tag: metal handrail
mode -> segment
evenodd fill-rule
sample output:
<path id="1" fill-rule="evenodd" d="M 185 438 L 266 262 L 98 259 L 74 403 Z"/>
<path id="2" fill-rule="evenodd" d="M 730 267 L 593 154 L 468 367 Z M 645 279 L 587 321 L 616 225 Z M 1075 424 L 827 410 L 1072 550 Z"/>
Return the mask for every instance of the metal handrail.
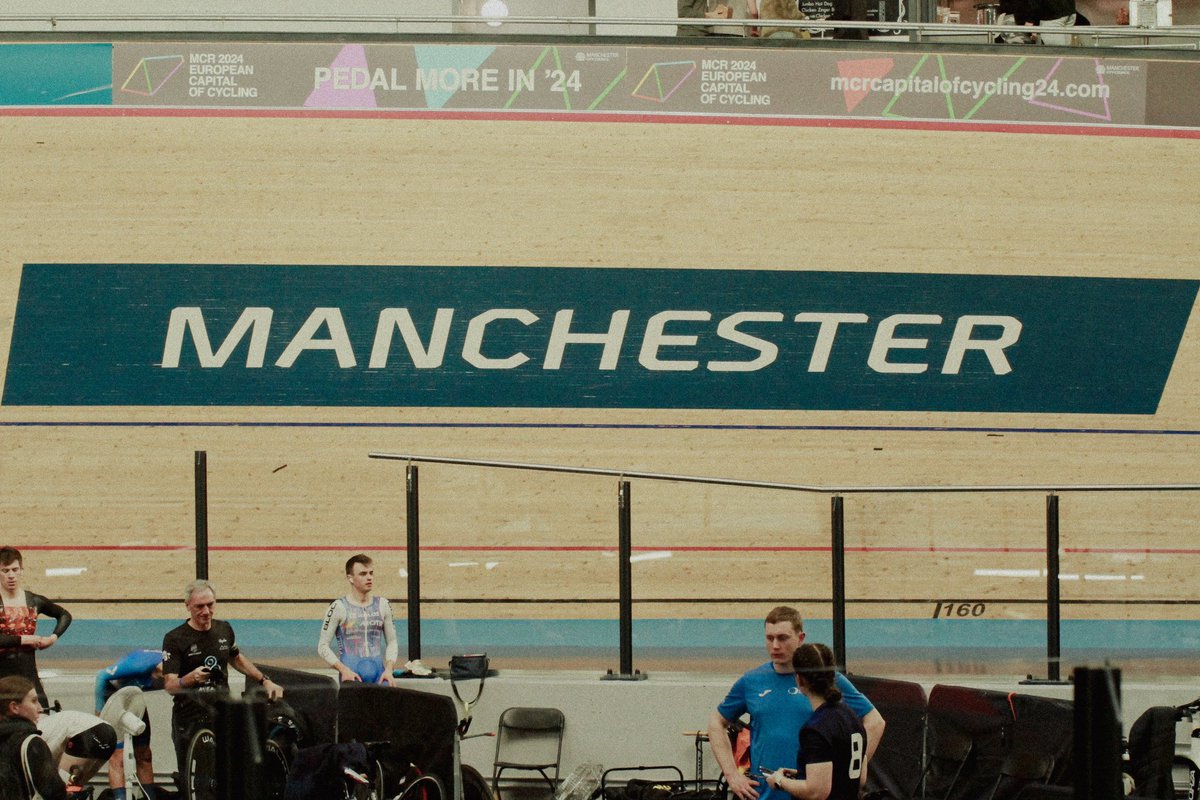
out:
<path id="1" fill-rule="evenodd" d="M 367 455 L 371 458 L 406 462 L 408 510 L 408 548 L 411 567 L 409 589 L 410 613 L 420 614 L 420 591 L 411 574 L 419 567 L 419 545 L 417 486 L 417 462 L 614 477 L 619 479 L 619 562 L 621 567 L 619 628 L 620 634 L 620 670 L 619 679 L 636 679 L 638 673 L 632 669 L 632 588 L 628 573 L 628 561 L 632 538 L 629 514 L 630 478 L 831 494 L 831 532 L 833 619 L 833 648 L 838 664 L 846 664 L 846 616 L 844 494 L 855 493 L 1046 492 L 1047 660 L 1047 681 L 1060 681 L 1061 635 L 1059 537 L 1059 494 L 1070 492 L 1099 492 L 1192 491 L 1200 489 L 1200 484 L 1054 484 L 949 486 L 820 486 L 650 472 L 451 457 L 373 452 Z M 419 639 L 415 650 L 410 642 L 410 659 L 420 658 Z"/>
<path id="2" fill-rule="evenodd" d="M 582 467 L 410 454 L 368 453 L 370 458 L 418 463 L 435 463 L 611 477 L 626 479 L 639 479 L 780 490 L 825 494 L 906 493 L 963 493 L 1040 492 L 1063 493 L 1067 492 L 1182 491 L 1200 490 L 1200 484 L 1032 484 L 1010 485 L 884 486 L 826 486 L 687 475 L 619 469 Z"/>
<path id="3" fill-rule="evenodd" d="M 381 25 L 392 29 L 417 24 L 491 25 L 498 35 L 504 34 L 503 26 L 521 25 L 544 26 L 631 26 L 728 28 L 732 31 L 759 26 L 816 31 L 836 30 L 889 31 L 922 41 L 925 36 L 988 34 L 1027 34 L 1038 30 L 1029 26 L 959 23 L 804 20 L 667 18 L 647 17 L 513 16 L 500 18 L 479 16 L 374 14 L 343 14 L 339 15 L 238 13 L 232 14 L 188 14 L 12 13 L 0 12 L 0 27 L 11 23 L 42 24 L 51 32 L 60 32 L 60 26 L 87 23 L 191 23 L 221 26 L 216 32 L 228 32 L 228 25 L 287 23 L 300 24 L 327 31 L 334 26 L 342 28 L 365 25 Z M 1066 27 L 1065 32 L 1096 43 L 1105 38 L 1140 38 L 1146 40 L 1179 40 L 1200 38 L 1200 26 L 1144 27 L 1120 26 Z"/>

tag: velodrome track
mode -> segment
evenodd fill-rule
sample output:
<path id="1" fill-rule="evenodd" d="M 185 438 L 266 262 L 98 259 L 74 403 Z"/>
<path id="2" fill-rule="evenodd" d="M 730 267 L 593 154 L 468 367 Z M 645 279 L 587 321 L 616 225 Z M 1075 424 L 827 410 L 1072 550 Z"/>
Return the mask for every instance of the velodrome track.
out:
<path id="1" fill-rule="evenodd" d="M 668 267 L 1196 279 L 1195 188 L 1200 180 L 1195 138 L 1130 131 L 743 124 L 407 115 L 41 114 L 3 112 L 0 129 L 0 364 L 6 364 L 22 264 L 57 263 Z M 0 527 L 27 555 L 30 588 L 67 602 L 79 619 L 177 620 L 179 588 L 192 576 L 192 452 L 208 452 L 213 577 L 228 617 L 311 621 L 341 588 L 340 564 L 353 551 L 375 552 L 385 593 L 403 596 L 403 465 L 368 460 L 372 450 L 828 485 L 1185 483 L 1200 475 L 1200 333 L 1190 320 L 1157 413 L 1151 415 L 290 407 L 0 407 Z M 616 481 L 427 465 L 421 467 L 426 618 L 448 620 L 612 619 L 616 614 Z M 829 503 L 828 496 L 639 482 L 634 486 L 635 616 L 640 619 L 758 618 L 775 597 L 797 601 L 812 617 L 828 617 Z M 1038 620 L 1044 614 L 1044 492 L 1029 494 L 847 497 L 848 590 L 854 619 L 928 619 L 939 601 L 984 602 L 987 620 Z M 1196 585 L 1198 495 L 1171 491 L 1156 495 L 1068 494 L 1063 499 L 1063 572 L 1109 579 L 1064 581 L 1065 619 L 1192 620 L 1200 600 Z"/>

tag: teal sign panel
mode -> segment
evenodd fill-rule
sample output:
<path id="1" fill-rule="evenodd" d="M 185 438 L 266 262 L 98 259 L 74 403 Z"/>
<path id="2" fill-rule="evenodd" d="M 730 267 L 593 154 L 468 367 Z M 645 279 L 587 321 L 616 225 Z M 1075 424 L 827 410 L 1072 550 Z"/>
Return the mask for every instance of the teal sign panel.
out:
<path id="1" fill-rule="evenodd" d="M 6 406 L 219 406 L 512 407 L 837 410 L 1154 414 L 1197 295 L 1198 281 L 1178 280 L 757 270 L 384 266 L 150 265 L 28 264 L 23 269 L 3 395 Z"/>
<path id="2" fill-rule="evenodd" d="M 0 44 L 0 106 L 79 106 L 112 104 L 112 45 L 108 43 L 87 44 Z"/>

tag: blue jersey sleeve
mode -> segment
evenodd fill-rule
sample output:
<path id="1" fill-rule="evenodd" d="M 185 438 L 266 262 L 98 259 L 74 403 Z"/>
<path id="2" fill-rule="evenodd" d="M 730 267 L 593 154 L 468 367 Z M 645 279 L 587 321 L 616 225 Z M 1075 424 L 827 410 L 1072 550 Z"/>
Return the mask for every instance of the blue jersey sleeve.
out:
<path id="1" fill-rule="evenodd" d="M 732 722 L 738 720 L 748 709 L 746 698 L 746 679 L 744 675 L 734 683 L 726 697 L 717 708 L 718 713 L 726 720 Z"/>
<path id="2" fill-rule="evenodd" d="M 851 709 L 857 717 L 861 719 L 874 710 L 874 706 L 867 697 L 860 692 L 842 673 L 836 673 L 835 680 L 836 686 L 842 694 L 847 707 Z"/>
<path id="3" fill-rule="evenodd" d="M 96 676 L 95 695 L 97 712 L 112 694 L 120 688 L 132 685 L 147 690 L 153 686 L 151 675 L 163 660 L 163 652 L 159 650 L 138 650 L 130 653 L 114 664 L 99 671 Z"/>
<path id="4" fill-rule="evenodd" d="M 102 669 L 96 674 L 94 694 L 95 713 L 99 714 L 109 694 L 109 680 L 106 669 Z"/>

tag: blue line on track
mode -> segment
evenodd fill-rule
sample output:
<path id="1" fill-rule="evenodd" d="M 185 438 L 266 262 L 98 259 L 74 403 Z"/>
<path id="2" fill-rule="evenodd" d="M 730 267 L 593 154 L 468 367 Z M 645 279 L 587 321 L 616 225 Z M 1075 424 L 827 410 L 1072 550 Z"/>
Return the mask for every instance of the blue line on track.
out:
<path id="1" fill-rule="evenodd" d="M 1046 630 L 1043 620 L 925 618 L 921 619 L 847 619 L 847 644 L 858 651 L 905 649 L 953 649 L 1012 650 L 1045 648 Z M 618 622 L 614 619 L 499 619 L 443 620 L 422 620 L 422 644 L 434 648 L 616 648 L 618 643 Z M 1063 620 L 1061 630 L 1064 650 L 1127 648 L 1162 653 L 1200 652 L 1200 629 L 1193 620 Z M 633 621 L 634 648 L 697 648 L 754 650 L 762 647 L 762 623 L 743 619 L 650 619 Z M 64 656 L 67 650 L 102 647 L 131 649 L 156 646 L 167 631 L 179 624 L 179 620 L 143 619 L 109 620 L 79 620 L 55 648 Z M 240 643 L 252 651 L 264 648 L 315 652 L 320 616 L 309 619 L 231 619 Z M 804 620 L 809 641 L 832 642 L 832 625 L 829 619 L 811 618 Z M 397 633 L 404 637 L 404 622 L 400 620 Z M 48 634 L 52 620 L 41 623 Z"/>
<path id="2" fill-rule="evenodd" d="M 563 430 L 567 429 L 658 430 L 771 431 L 890 432 L 1036 434 L 1136 435 L 1193 436 L 1200 435 L 1200 430 L 1174 429 L 1124 429 L 964 426 L 810 425 L 697 424 L 671 423 L 658 424 L 634 423 L 586 423 L 548 424 L 544 423 L 424 422 L 284 422 L 116 421 L 82 422 L 76 421 L 0 421 L 0 427 L 115 427 L 138 428 L 172 427 L 221 428 L 351 428 L 384 429 L 422 428 L 503 429 L 534 429 Z"/>

